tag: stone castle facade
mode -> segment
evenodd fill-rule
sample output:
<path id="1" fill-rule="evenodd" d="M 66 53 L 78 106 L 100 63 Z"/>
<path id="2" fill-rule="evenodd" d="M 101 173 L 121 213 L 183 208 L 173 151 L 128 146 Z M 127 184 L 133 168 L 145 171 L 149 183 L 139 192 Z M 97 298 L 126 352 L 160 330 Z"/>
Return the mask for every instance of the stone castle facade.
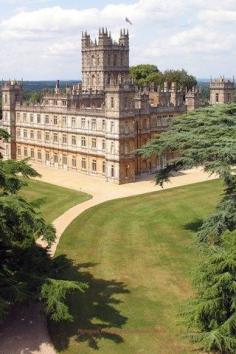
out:
<path id="1" fill-rule="evenodd" d="M 107 180 L 117 183 L 124 183 L 133 182 L 140 175 L 154 172 L 165 164 L 169 156 L 165 156 L 160 160 L 156 158 L 145 159 L 138 156 L 135 151 L 155 136 L 167 130 L 170 122 L 176 116 L 195 109 L 198 105 L 198 91 L 195 87 L 191 91 L 178 90 L 174 82 L 169 87 L 166 82 L 163 88 L 151 88 L 140 91 L 133 84 L 129 74 L 129 33 L 122 29 L 118 42 L 114 42 L 107 30 L 101 29 L 97 40 L 93 41 L 87 33 L 82 33 L 82 83 L 62 91 L 58 81 L 54 91 L 45 93 L 42 102 L 38 104 L 30 104 L 23 100 L 23 91 L 22 84 L 17 82 L 5 82 L 2 87 L 2 98 L 3 114 L 2 125 L 11 135 L 11 139 L 8 143 L 4 143 L 4 158 L 21 159 L 29 157 L 33 161 L 48 166 L 67 170 L 71 169 L 85 174 L 101 176 Z"/>

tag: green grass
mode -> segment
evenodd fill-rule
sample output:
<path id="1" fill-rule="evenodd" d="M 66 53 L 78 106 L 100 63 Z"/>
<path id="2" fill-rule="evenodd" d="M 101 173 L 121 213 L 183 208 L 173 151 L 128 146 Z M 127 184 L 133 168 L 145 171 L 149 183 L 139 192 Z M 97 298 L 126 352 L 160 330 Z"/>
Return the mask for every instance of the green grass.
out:
<path id="1" fill-rule="evenodd" d="M 47 222 L 51 222 L 55 219 L 61 215 L 70 208 L 91 198 L 88 194 L 65 188 L 57 186 L 47 183 L 35 180 L 31 180 L 26 187 L 23 188 L 20 193 L 24 198 L 31 202 L 36 206 L 40 207 L 42 214 Z"/>
<path id="2" fill-rule="evenodd" d="M 198 254 L 192 242 L 194 234 L 202 219 L 214 209 L 223 187 L 218 180 L 134 197 L 111 201 L 95 207 L 85 212 L 70 225 L 62 236 L 56 255 L 69 257 L 72 262 L 63 275 L 68 279 L 86 280 L 90 289 L 84 294 L 75 294 L 69 299 L 71 310 L 76 320 L 72 323 L 57 324 L 48 322 L 52 339 L 58 352 L 69 354 L 81 353 L 86 354 L 98 352 L 105 354 L 190 354 L 194 348 L 182 337 L 183 329 L 178 323 L 178 312 L 183 301 L 191 295 L 190 273 L 198 259 Z"/>

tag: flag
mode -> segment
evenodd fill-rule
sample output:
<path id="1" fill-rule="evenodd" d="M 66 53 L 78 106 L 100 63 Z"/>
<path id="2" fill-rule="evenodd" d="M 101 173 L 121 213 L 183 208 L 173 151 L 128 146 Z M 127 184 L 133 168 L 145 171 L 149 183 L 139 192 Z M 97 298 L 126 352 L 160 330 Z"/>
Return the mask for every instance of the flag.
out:
<path id="1" fill-rule="evenodd" d="M 129 20 L 130 19 L 126 17 L 125 20 L 125 21 L 131 25 L 134 24 Z"/>

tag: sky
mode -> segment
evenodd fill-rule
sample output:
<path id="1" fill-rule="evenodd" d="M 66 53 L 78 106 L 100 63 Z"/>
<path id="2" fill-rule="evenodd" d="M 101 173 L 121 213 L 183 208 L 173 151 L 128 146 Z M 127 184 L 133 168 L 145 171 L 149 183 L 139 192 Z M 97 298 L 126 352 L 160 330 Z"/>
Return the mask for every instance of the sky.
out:
<path id="1" fill-rule="evenodd" d="M 112 33 L 114 40 L 118 38 L 120 28 L 128 28 L 130 33 L 130 65 L 146 63 L 155 64 L 161 70 L 183 68 L 198 78 L 208 78 L 223 75 L 228 78 L 232 78 L 236 73 L 236 0 L 112 0 L 108 1 L 100 0 L 0 0 L 0 68 L 3 79 L 46 80 L 76 80 L 81 78 L 81 32 L 87 30 L 94 39 L 100 27 L 107 27 Z M 125 16 L 131 19 L 133 26 L 125 22 Z"/>

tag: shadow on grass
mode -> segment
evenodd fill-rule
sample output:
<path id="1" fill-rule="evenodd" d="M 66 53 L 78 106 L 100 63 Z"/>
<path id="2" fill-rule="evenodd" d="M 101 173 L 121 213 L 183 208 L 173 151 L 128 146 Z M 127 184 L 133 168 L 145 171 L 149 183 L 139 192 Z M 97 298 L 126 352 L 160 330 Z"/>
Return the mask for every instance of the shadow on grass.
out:
<path id="1" fill-rule="evenodd" d="M 190 223 L 184 225 L 185 230 L 187 230 L 197 233 L 199 230 L 200 232 L 201 227 L 203 224 L 203 220 L 201 219 L 196 219 Z"/>
<path id="2" fill-rule="evenodd" d="M 41 197 L 43 198 L 38 198 L 32 201 L 31 200 L 31 204 L 34 206 L 32 207 L 39 208 L 44 204 L 45 204 L 47 200 L 46 197 Z"/>
<path id="3" fill-rule="evenodd" d="M 123 316 L 115 307 L 123 302 L 119 299 L 121 294 L 129 293 L 129 291 L 124 283 L 113 280 L 108 280 L 96 278 L 90 273 L 89 269 L 95 267 L 96 263 L 86 263 L 76 265 L 68 262 L 64 256 L 58 256 L 55 261 L 64 268 L 66 263 L 66 269 L 60 275 L 66 279 L 87 282 L 88 288 L 84 293 L 78 292 L 72 294 L 68 299 L 68 303 L 70 308 L 70 312 L 73 316 L 74 320 L 73 322 L 56 323 L 51 321 L 48 324 L 51 337 L 56 350 L 61 351 L 69 347 L 69 342 L 72 337 L 78 344 L 82 342 L 87 342 L 90 347 L 96 350 L 99 350 L 99 340 L 104 339 L 110 340 L 118 344 L 123 342 L 123 338 L 120 334 L 116 333 L 116 329 L 120 330 L 127 321 L 127 317 Z"/>

